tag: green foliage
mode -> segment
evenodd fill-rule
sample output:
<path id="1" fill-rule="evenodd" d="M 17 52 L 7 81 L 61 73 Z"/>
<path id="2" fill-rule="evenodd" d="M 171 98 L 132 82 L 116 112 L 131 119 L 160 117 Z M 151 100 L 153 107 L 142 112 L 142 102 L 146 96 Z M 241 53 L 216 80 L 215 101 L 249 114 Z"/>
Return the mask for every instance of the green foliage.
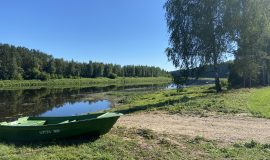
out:
<path id="1" fill-rule="evenodd" d="M 18 75 L 18 66 L 16 62 L 16 51 L 14 47 L 9 48 L 5 47 L 1 48 L 0 49 L 0 79 L 15 79 Z"/>
<path id="2" fill-rule="evenodd" d="M 108 76 L 108 78 L 112 79 L 116 79 L 117 77 L 117 75 L 113 73 L 110 73 Z"/>
<path id="3" fill-rule="evenodd" d="M 221 80 L 220 83 L 221 83 L 221 87 L 227 88 L 228 86 L 228 81 L 226 80 Z"/>
<path id="4" fill-rule="evenodd" d="M 228 31 L 225 25 L 225 12 L 226 8 L 224 0 L 210 0 L 206 1 L 196 0 L 192 1 L 178 0 L 168 0 L 165 4 L 166 16 L 167 24 L 170 36 L 170 47 L 166 49 L 166 53 L 168 57 L 168 59 L 172 61 L 175 67 L 179 67 L 180 70 L 184 70 L 188 73 L 181 75 L 187 78 L 190 74 L 188 72 L 192 69 L 198 68 L 198 73 L 200 68 L 205 65 L 210 64 L 214 66 L 215 79 L 216 91 L 220 93 L 221 89 L 219 79 L 219 75 L 218 64 L 224 60 L 223 55 L 229 52 L 229 47 L 230 45 L 228 37 Z"/>
<path id="5" fill-rule="evenodd" d="M 51 77 L 46 73 L 42 72 L 38 75 L 38 79 L 42 80 L 43 81 L 47 80 Z"/>
<path id="6" fill-rule="evenodd" d="M 104 77 L 109 77 L 110 75 L 111 74 L 112 74 L 113 65 L 111 64 L 106 64 L 104 67 Z"/>
<path id="7" fill-rule="evenodd" d="M 158 67 L 142 66 L 123 66 L 111 64 L 107 64 L 89 61 L 89 63 L 85 63 L 75 62 L 74 60 L 66 61 L 62 59 L 58 59 L 44 53 L 36 50 L 32 50 L 22 47 L 16 47 L 11 45 L 5 44 L 0 44 L 0 80 L 17 80 L 22 79 L 31 80 L 35 79 L 42 80 L 62 78 L 78 78 L 80 77 L 85 78 L 108 77 L 112 74 L 115 74 L 120 77 L 168 77 L 169 73 L 163 70 Z"/>
<path id="8" fill-rule="evenodd" d="M 229 6 L 228 11 L 231 20 L 230 23 L 232 31 L 231 35 L 237 46 L 234 54 L 235 58 L 233 67 L 231 67 L 231 71 L 229 81 L 231 86 L 236 87 L 250 87 L 260 85 L 270 85 L 270 72 L 269 74 L 270 66 L 270 22 L 269 18 L 270 14 L 269 10 L 270 4 L 269 0 L 254 1 L 256 0 L 247 0 L 245 1 L 238 0 L 229 2 Z"/>
<path id="9" fill-rule="evenodd" d="M 229 87 L 235 87 L 233 88 L 239 87 L 237 88 L 241 87 L 244 87 L 242 83 L 242 77 L 238 74 L 237 69 L 237 65 L 233 64 L 232 64 L 229 66 L 230 72 L 228 79 L 228 83 Z"/>
<path id="10" fill-rule="evenodd" d="M 189 76 L 193 71 L 200 72 L 200 68 L 209 64 L 213 64 L 216 81 L 216 90 L 219 91 L 221 87 L 219 83 L 219 73 L 218 64 L 224 60 L 224 56 L 231 56 L 229 53 L 233 54 L 235 58 L 233 64 L 230 68 L 229 83 L 231 87 L 250 87 L 260 85 L 270 85 L 270 19 L 269 21 L 270 13 L 269 9 L 270 5 L 270 0 L 262 0 L 258 1 L 254 0 L 212 0 L 204 1 L 196 0 L 192 1 L 178 0 L 168 0 L 165 5 L 167 23 L 170 36 L 170 47 L 166 49 L 167 57 L 172 61 L 174 65 L 187 73 L 182 73 L 183 78 Z"/>

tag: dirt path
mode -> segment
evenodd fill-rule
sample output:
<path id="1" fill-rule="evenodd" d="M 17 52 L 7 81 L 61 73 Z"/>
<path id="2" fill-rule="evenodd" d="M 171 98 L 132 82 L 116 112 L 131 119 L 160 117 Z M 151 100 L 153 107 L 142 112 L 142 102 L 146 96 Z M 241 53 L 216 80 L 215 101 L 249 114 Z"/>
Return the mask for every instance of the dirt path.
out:
<path id="1" fill-rule="evenodd" d="M 186 135 L 193 137 L 198 136 L 202 136 L 208 139 L 216 140 L 226 142 L 230 142 L 247 141 L 254 140 L 261 143 L 270 143 L 270 119 L 264 119 L 248 117 L 240 116 L 220 116 L 200 117 L 180 115 L 172 115 L 161 113 L 140 113 L 136 114 L 126 115 L 120 118 L 116 125 L 123 125 L 121 126 L 140 128 L 145 128 L 150 129 L 157 132 L 162 133 Z"/>

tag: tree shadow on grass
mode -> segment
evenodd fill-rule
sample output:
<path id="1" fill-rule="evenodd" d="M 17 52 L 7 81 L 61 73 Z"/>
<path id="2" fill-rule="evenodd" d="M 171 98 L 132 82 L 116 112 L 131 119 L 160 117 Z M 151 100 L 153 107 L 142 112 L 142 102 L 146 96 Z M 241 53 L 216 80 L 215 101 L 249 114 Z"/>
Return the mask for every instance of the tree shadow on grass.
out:
<path id="1" fill-rule="evenodd" d="M 199 95 L 201 96 L 190 97 L 184 96 L 179 99 L 169 100 L 164 101 L 153 104 L 142 105 L 140 106 L 135 106 L 123 109 L 115 110 L 118 112 L 125 114 L 130 114 L 135 112 L 142 111 L 150 109 L 157 109 L 162 108 L 166 106 L 172 105 L 178 103 L 185 103 L 191 101 L 195 101 L 200 98 L 204 98 L 208 96 L 209 95 Z"/>

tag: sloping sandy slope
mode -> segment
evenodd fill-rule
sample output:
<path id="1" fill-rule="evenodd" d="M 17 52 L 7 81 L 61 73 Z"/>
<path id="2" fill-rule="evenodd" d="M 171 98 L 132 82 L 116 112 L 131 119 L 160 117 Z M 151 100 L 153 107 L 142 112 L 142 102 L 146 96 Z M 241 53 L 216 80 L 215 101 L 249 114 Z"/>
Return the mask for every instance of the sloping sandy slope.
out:
<path id="1" fill-rule="evenodd" d="M 266 119 L 256 118 L 241 116 L 218 116 L 202 117 L 179 115 L 171 115 L 163 113 L 140 113 L 134 114 L 126 115 L 120 118 L 116 125 L 119 125 L 128 127 L 143 128 L 150 129 L 157 132 L 178 135 L 185 135 L 193 137 L 198 136 L 202 136 L 207 139 L 216 140 L 224 142 L 232 142 L 247 141 L 254 140 L 261 143 L 270 143 L 270 119 Z"/>

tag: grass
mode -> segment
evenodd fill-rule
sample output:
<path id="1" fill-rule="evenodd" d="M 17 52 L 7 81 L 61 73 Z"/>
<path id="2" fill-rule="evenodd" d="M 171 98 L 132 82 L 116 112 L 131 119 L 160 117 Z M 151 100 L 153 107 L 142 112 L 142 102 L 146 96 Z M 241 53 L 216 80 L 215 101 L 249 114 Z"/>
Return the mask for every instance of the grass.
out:
<path id="1" fill-rule="evenodd" d="M 110 93 L 113 95 L 117 95 L 117 97 L 125 97 L 118 101 L 121 105 L 114 109 L 121 112 L 126 113 L 130 113 L 138 111 L 146 111 L 163 110 L 167 111 L 171 113 L 192 114 L 198 114 L 203 116 L 208 113 L 218 113 L 225 114 L 230 113 L 234 114 L 239 113 L 251 113 L 248 106 L 248 101 L 254 90 L 244 89 L 225 91 L 219 94 L 216 94 L 214 89 L 209 85 L 207 86 L 197 86 L 183 89 L 182 91 L 178 92 L 175 90 L 167 90 L 152 92 L 146 92 L 139 94 L 135 94 L 122 92 Z"/>
<path id="2" fill-rule="evenodd" d="M 109 85 L 113 85 L 134 84 L 154 84 L 167 83 L 171 82 L 171 78 L 167 77 L 151 77 L 137 78 L 139 77 L 133 78 L 129 77 L 123 78 L 124 77 L 120 77 L 115 79 L 103 78 L 89 78 L 69 79 L 53 79 L 45 81 L 35 80 L 1 80 L 0 83 L 0 89 L 19 89 L 30 88 L 51 87 L 69 87 L 76 86 L 74 87 L 82 86 L 80 87 L 92 86 L 102 85 L 104 86 Z"/>
<path id="3" fill-rule="evenodd" d="M 195 155 L 193 156 L 200 159 L 244 159 L 242 160 L 250 159 L 254 160 L 259 159 L 267 159 L 270 155 L 270 149 L 268 144 L 260 144 L 253 141 L 244 143 L 238 143 L 226 145 L 225 146 L 221 145 L 214 141 L 210 141 L 205 139 L 201 137 L 195 137 L 194 139 L 188 140 L 190 144 L 188 146 L 193 148 L 194 151 L 199 150 L 199 156 Z"/>
<path id="4" fill-rule="evenodd" d="M 185 88 L 179 92 L 175 90 L 167 90 L 151 92 L 132 93 L 120 92 L 116 92 L 108 93 L 113 97 L 110 99 L 117 99 L 118 103 L 120 106 L 113 109 L 121 112 L 126 113 L 130 113 L 140 111 L 149 111 L 162 110 L 171 113 L 192 114 L 196 114 L 202 116 L 206 116 L 213 113 L 218 114 L 242 114 L 242 113 L 262 118 L 270 118 L 270 87 L 257 88 L 247 89 L 240 89 L 226 90 L 221 93 L 217 94 L 211 84 L 206 86 L 196 86 L 188 88 Z"/>
<path id="5" fill-rule="evenodd" d="M 50 159 L 59 160 L 63 159 L 67 160 L 72 159 L 131 159 L 168 159 L 172 160 L 187 159 L 222 159 L 226 158 L 231 159 L 267 159 L 270 155 L 270 145 L 266 144 L 260 144 L 253 141 L 240 144 L 233 144 L 221 145 L 214 141 L 207 140 L 202 137 L 198 137 L 192 138 L 184 136 L 175 136 L 163 134 L 159 134 L 147 129 L 126 129 L 128 128 L 118 126 L 112 129 L 112 131 L 98 139 L 94 140 L 79 139 L 75 139 L 63 141 L 57 141 L 29 144 L 12 144 L 0 143 L 0 159 L 3 160 L 17 159 L 15 160 L 25 159 L 29 160 Z"/>
<path id="6" fill-rule="evenodd" d="M 255 115 L 263 117 L 270 118 L 270 87 L 266 87 L 264 88 L 260 88 L 255 90 L 250 97 L 249 102 L 248 100 L 248 105 L 251 112 Z"/>
<path id="7" fill-rule="evenodd" d="M 78 140 L 74 139 L 65 141 L 66 142 L 61 141 L 45 142 L 38 144 L 10 144 L 0 143 L 0 159 L 26 159 L 30 160 L 31 159 L 35 160 L 42 159 L 51 159 L 55 160 L 60 159 L 114 159 L 142 159 L 143 157 L 147 159 L 177 159 L 180 155 L 180 151 L 173 147 L 160 144 L 155 144 L 153 140 L 146 139 L 139 135 L 139 131 L 135 130 L 128 130 L 124 128 L 115 128 L 109 133 L 96 140 L 92 141 L 85 140 Z"/>

